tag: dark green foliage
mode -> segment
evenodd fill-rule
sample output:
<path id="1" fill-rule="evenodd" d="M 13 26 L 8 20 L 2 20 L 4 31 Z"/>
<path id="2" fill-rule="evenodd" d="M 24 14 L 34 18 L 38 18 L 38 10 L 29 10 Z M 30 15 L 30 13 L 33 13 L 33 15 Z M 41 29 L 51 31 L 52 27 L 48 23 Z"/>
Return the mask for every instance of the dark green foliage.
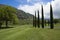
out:
<path id="1" fill-rule="evenodd" d="M 44 28 L 44 16 L 43 9 L 43 5 L 41 6 L 42 8 L 42 28 Z"/>
<path id="2" fill-rule="evenodd" d="M 35 24 L 34 23 L 34 15 L 33 18 L 33 28 Z"/>
<path id="3" fill-rule="evenodd" d="M 12 21 L 16 19 L 13 18 L 15 18 L 14 15 L 16 12 L 16 10 L 11 8 L 12 7 L 6 7 L 5 10 L 4 20 L 6 23 L 6 27 L 8 27 L 8 21 Z"/>
<path id="4" fill-rule="evenodd" d="M 33 27 L 36 27 L 37 23 L 36 25 L 36 10 L 35 12 L 35 16 L 33 16 Z"/>
<path id="5" fill-rule="evenodd" d="M 2 26 L 2 21 L 0 21 L 0 29 Z"/>
<path id="6" fill-rule="evenodd" d="M 46 19 L 44 23 L 45 23 L 45 27 L 47 23 L 46 24 Z"/>
<path id="7" fill-rule="evenodd" d="M 53 14 L 52 5 L 50 3 L 50 28 L 53 29 L 54 28 L 53 19 Z"/>
<path id="8" fill-rule="evenodd" d="M 54 24 L 60 23 L 60 19 L 54 19 Z"/>
<path id="9" fill-rule="evenodd" d="M 35 22 L 35 28 L 37 24 L 36 23 L 36 10 L 35 13 L 35 20 L 34 24 Z"/>
<path id="10" fill-rule="evenodd" d="M 39 13 L 39 9 L 38 11 L 38 29 L 40 26 L 40 19 L 39 16 L 40 18 Z"/>
<path id="11" fill-rule="evenodd" d="M 48 19 L 48 27 L 50 23 L 50 22 Z"/>
<path id="12" fill-rule="evenodd" d="M 1 12 L 5 12 L 4 11 L 1 7 L 0 10 L 0 29 L 2 27 L 3 19 L 4 14 Z"/>

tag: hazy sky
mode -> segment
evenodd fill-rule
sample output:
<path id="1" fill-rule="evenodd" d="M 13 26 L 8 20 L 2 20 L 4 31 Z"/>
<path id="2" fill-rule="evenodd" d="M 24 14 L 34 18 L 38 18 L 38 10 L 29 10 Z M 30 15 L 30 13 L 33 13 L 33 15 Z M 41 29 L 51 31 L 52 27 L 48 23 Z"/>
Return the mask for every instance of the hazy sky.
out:
<path id="1" fill-rule="evenodd" d="M 43 6 L 44 10 L 44 14 L 45 18 L 49 18 L 50 7 L 50 3 L 51 3 L 53 8 L 54 18 L 59 18 L 60 16 L 60 0 L 0 0 L 0 4 L 3 4 L 10 5 L 24 11 L 34 15 L 34 12 L 38 10 L 40 11 L 40 17 L 41 15 L 41 3 Z"/>

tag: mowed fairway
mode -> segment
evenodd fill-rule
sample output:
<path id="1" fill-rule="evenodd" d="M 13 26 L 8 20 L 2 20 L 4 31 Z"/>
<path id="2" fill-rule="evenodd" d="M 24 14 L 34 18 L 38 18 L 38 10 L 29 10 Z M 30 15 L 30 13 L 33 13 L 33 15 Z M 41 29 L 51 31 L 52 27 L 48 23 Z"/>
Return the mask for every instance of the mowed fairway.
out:
<path id="1" fill-rule="evenodd" d="M 25 25 L 21 26 L 15 25 L 17 26 L 12 26 L 15 28 L 2 29 L 0 31 L 0 40 L 60 40 L 60 28 L 51 29 L 49 28 L 43 28 L 45 29 L 39 28 L 35 28 L 30 25 Z"/>

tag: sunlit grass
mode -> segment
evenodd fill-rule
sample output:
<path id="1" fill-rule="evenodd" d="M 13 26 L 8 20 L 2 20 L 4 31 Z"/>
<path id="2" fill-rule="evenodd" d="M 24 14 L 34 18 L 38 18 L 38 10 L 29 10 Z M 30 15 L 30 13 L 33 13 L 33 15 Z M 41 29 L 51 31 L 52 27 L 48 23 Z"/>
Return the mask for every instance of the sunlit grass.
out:
<path id="1" fill-rule="evenodd" d="M 16 25 L 11 26 L 14 28 L 2 29 L 0 31 L 0 40 L 60 40 L 60 28 L 55 28 L 53 29 L 47 28 L 41 29 L 43 28 L 35 28 L 31 26 L 33 25 L 24 25 L 22 26 Z"/>

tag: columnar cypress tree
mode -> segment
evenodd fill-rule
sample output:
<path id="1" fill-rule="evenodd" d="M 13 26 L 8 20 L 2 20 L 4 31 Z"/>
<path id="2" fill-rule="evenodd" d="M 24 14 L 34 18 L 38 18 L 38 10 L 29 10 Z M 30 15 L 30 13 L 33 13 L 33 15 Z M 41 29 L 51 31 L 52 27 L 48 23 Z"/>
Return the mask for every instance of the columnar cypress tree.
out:
<path id="1" fill-rule="evenodd" d="M 50 28 L 53 29 L 54 28 L 53 19 L 53 14 L 52 5 L 50 3 Z"/>
<path id="2" fill-rule="evenodd" d="M 48 19 L 48 25 L 49 27 L 49 23 L 50 23 Z"/>
<path id="3" fill-rule="evenodd" d="M 45 23 L 45 27 L 46 25 L 46 19 L 44 23 Z"/>
<path id="4" fill-rule="evenodd" d="M 42 28 L 44 28 L 44 18 L 43 9 L 43 5 L 41 6 L 42 8 Z"/>
<path id="5" fill-rule="evenodd" d="M 36 28 L 36 10 L 35 12 L 35 21 L 34 22 Z"/>
<path id="6" fill-rule="evenodd" d="M 35 24 L 34 23 L 34 15 L 33 18 L 33 28 Z"/>
<path id="7" fill-rule="evenodd" d="M 38 29 L 40 26 L 40 22 L 39 13 L 39 9 L 38 11 Z"/>

